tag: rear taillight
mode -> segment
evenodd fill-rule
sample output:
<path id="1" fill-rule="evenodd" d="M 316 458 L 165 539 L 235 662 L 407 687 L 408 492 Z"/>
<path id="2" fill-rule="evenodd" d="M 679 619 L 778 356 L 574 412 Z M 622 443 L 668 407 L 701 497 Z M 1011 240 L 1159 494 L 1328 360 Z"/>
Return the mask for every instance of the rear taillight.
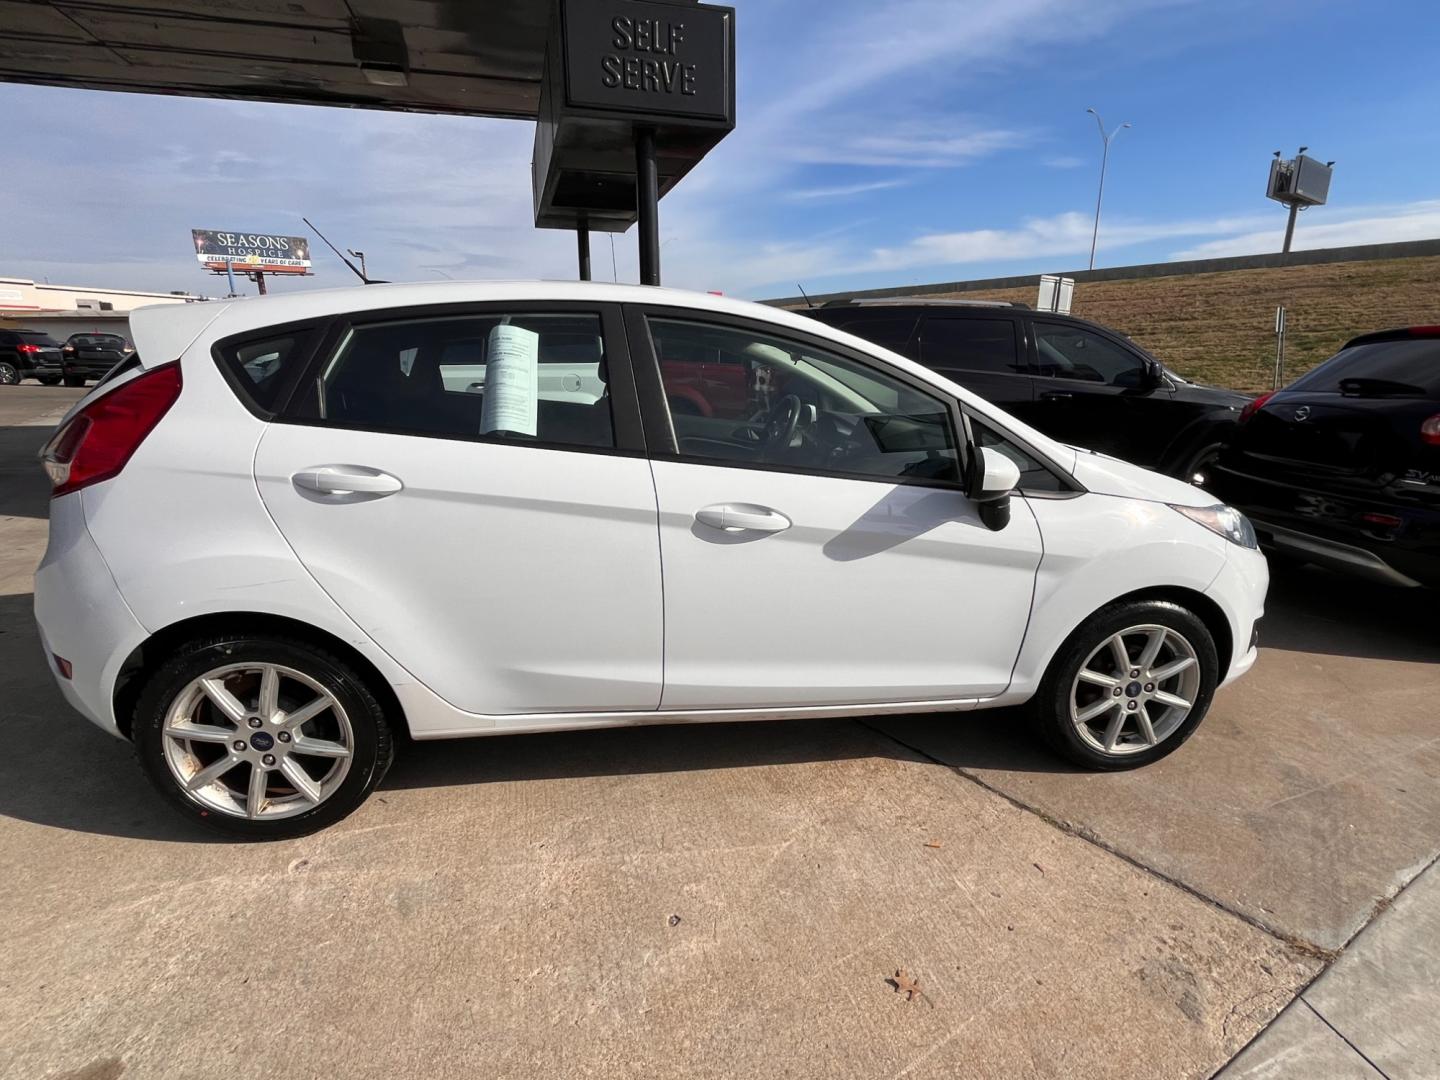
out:
<path id="1" fill-rule="evenodd" d="M 1273 391 L 1259 395 L 1243 407 L 1237 422 L 1243 424 L 1249 421 L 1257 411 L 1262 408 L 1269 399 L 1275 395 Z"/>
<path id="2" fill-rule="evenodd" d="M 41 352 L 41 347 L 33 344 L 26 343 L 22 343 L 16 346 L 17 352 L 29 354 Z"/>
<path id="3" fill-rule="evenodd" d="M 178 361 L 151 370 L 90 403 L 55 432 L 41 453 L 41 460 L 53 484 L 52 498 L 116 476 L 179 396 L 182 380 Z"/>
<path id="4" fill-rule="evenodd" d="M 1440 446 L 1440 413 L 1427 418 L 1421 425 L 1420 434 L 1422 442 L 1426 444 Z"/>

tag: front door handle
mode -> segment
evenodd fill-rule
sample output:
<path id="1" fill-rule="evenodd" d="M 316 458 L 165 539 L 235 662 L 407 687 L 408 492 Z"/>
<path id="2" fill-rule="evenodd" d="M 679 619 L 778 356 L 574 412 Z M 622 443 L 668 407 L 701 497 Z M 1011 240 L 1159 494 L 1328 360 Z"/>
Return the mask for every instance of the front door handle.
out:
<path id="1" fill-rule="evenodd" d="M 1070 392 L 1066 391 L 1046 391 L 1041 394 L 1042 400 L 1048 400 L 1055 401 L 1072 399 L 1074 395 Z"/>
<path id="2" fill-rule="evenodd" d="M 789 528 L 792 522 L 782 514 L 767 507 L 742 503 L 708 505 L 695 513 L 695 520 L 700 523 L 727 532 L 747 531 L 765 533 L 777 533 Z"/>
<path id="3" fill-rule="evenodd" d="M 396 493 L 402 490 L 404 486 L 401 480 L 394 476 L 379 470 L 363 466 L 335 464 L 312 467 L 293 474 L 292 481 L 296 487 L 326 495 L 346 495 L 361 494 L 379 497 Z"/>

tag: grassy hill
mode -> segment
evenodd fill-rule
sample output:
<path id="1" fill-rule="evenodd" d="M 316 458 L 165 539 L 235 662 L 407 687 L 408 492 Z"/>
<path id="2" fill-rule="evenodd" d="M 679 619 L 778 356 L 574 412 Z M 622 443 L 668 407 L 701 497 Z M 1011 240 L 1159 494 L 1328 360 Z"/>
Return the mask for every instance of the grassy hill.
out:
<path id="1" fill-rule="evenodd" d="M 1077 281 L 1072 312 L 1125 332 L 1187 378 L 1246 391 L 1271 389 L 1275 354 L 1274 319 L 1277 304 L 1288 308 L 1284 379 L 1286 383 L 1334 353 L 1347 338 L 1369 331 L 1399 325 L 1440 324 L 1440 255 L 1278 267 L 1104 281 Z M 928 297 L 991 298 L 1036 303 L 1035 286 L 960 292 L 923 292 Z"/>

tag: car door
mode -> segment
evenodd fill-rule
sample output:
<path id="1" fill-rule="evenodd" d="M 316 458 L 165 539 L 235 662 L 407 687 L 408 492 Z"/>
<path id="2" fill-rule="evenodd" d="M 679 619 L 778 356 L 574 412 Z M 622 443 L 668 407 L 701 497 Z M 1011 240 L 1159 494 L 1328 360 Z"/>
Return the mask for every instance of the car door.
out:
<path id="1" fill-rule="evenodd" d="M 1028 420 L 1034 398 L 1032 374 L 1023 324 L 1015 316 L 993 313 L 984 308 L 984 313 L 946 312 L 927 313 L 921 321 L 915 359 L 1018 417 Z"/>
<path id="2" fill-rule="evenodd" d="M 494 714 L 654 710 L 659 705 L 662 655 L 660 578 L 654 494 L 617 310 L 603 305 L 515 304 L 365 313 L 331 330 L 280 421 L 269 426 L 258 448 L 254 469 L 263 502 L 304 566 L 358 625 L 423 684 L 461 711 Z M 286 343 L 250 340 L 228 350 L 232 379 L 266 385 L 284 377 Z"/>
<path id="3" fill-rule="evenodd" d="M 1146 357 L 1120 340 L 1075 321 L 1033 319 L 1036 372 L 1034 408 L 1029 416 L 1021 416 L 1045 433 L 1068 444 L 1103 452 L 1146 467 L 1158 464 L 1175 432 L 1177 417 L 1169 414 L 1171 391 L 1163 382 L 1153 381 Z"/>
<path id="4" fill-rule="evenodd" d="M 874 358 L 761 322 L 661 308 L 627 311 L 660 512 L 660 544 L 665 586 L 666 664 L 662 709 L 832 706 L 860 703 L 951 701 L 994 695 L 1007 687 L 1026 626 L 1041 545 L 1037 524 L 1023 499 L 1017 497 L 1009 526 L 997 533 L 986 528 L 960 483 L 962 450 L 952 401 Z M 666 356 L 709 352 L 737 357 L 748 367 L 752 421 L 713 422 L 666 408 Z"/>

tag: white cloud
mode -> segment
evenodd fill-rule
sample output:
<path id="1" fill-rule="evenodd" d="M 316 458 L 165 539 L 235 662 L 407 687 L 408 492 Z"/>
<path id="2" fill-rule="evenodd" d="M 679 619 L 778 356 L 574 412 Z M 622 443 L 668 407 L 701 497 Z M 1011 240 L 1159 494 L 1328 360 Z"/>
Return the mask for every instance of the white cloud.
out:
<path id="1" fill-rule="evenodd" d="M 1304 211 L 1299 215 L 1292 248 L 1300 250 L 1440 238 L 1440 200 L 1428 200 L 1405 205 L 1352 208 L 1348 210 L 1319 208 Z M 1279 250 L 1285 225 L 1284 212 L 1278 209 L 1261 229 L 1206 242 L 1174 253 L 1173 258 L 1178 260 L 1211 258 Z"/>
<path id="2" fill-rule="evenodd" d="M 1086 160 L 1080 157 L 1067 155 L 1046 158 L 1043 163 L 1047 168 L 1062 169 L 1069 169 L 1078 168 L 1086 164 Z"/>
<path id="3" fill-rule="evenodd" d="M 956 134 L 941 134 L 953 127 L 951 123 L 937 117 L 923 123 L 878 124 L 883 134 L 844 134 L 832 139 L 799 144 L 789 153 L 793 159 L 804 162 L 911 168 L 953 167 L 1029 143 L 1032 137 L 1022 132 L 1003 129 L 970 131 Z"/>
<path id="4" fill-rule="evenodd" d="M 790 201 L 804 201 L 834 199 L 842 199 L 861 194 L 905 186 L 910 182 L 899 178 L 824 187 L 797 189 L 783 193 L 781 197 Z"/>

